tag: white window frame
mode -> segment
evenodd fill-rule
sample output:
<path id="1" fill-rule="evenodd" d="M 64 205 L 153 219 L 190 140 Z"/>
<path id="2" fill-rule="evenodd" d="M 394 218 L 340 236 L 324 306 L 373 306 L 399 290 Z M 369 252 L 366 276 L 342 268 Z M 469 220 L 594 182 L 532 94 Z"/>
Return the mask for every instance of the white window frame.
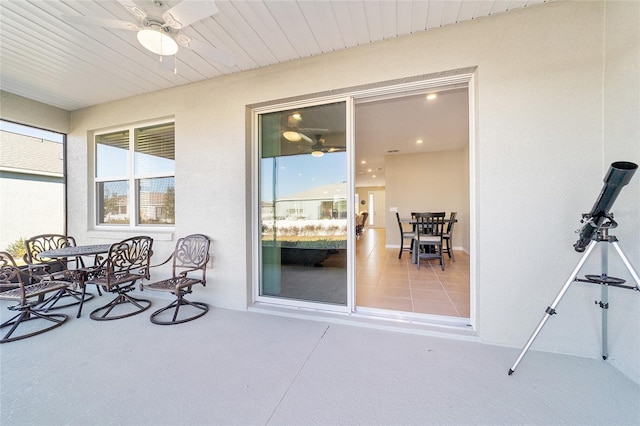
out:
<path id="1" fill-rule="evenodd" d="M 147 179 L 173 177 L 175 183 L 175 165 L 172 173 L 157 173 L 135 174 L 135 129 L 144 128 L 169 124 L 173 124 L 175 133 L 175 120 L 165 120 L 146 121 L 124 126 L 113 127 L 106 129 L 102 129 L 93 133 L 92 144 L 93 176 L 92 182 L 93 206 L 93 221 L 94 229 L 99 230 L 126 230 L 137 229 L 167 231 L 172 231 L 175 227 L 176 218 L 174 216 L 174 223 L 165 225 L 155 224 L 142 224 L 138 223 L 138 207 L 137 202 L 138 198 L 136 182 L 141 179 Z M 119 176 L 114 175 L 107 178 L 100 178 L 96 177 L 98 156 L 97 151 L 97 144 L 96 140 L 98 136 L 122 131 L 129 131 L 129 145 L 128 174 Z M 97 187 L 99 183 L 124 180 L 128 182 L 129 186 L 129 199 L 127 207 L 129 212 L 129 224 L 111 224 L 99 223 L 99 213 L 100 205 L 98 199 L 98 192 Z M 175 148 L 175 138 L 174 140 L 174 150 Z"/>

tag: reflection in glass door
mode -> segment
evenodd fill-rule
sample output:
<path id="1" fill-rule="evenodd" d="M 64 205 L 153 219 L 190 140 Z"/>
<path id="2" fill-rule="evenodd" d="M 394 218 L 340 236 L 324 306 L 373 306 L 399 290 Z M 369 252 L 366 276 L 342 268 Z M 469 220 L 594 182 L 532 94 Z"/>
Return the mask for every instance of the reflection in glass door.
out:
<path id="1" fill-rule="evenodd" d="M 347 246 L 348 228 L 346 126 L 346 102 L 337 103 L 259 114 L 260 173 L 259 177 L 260 269 L 259 296 L 346 306 L 348 301 Z"/>

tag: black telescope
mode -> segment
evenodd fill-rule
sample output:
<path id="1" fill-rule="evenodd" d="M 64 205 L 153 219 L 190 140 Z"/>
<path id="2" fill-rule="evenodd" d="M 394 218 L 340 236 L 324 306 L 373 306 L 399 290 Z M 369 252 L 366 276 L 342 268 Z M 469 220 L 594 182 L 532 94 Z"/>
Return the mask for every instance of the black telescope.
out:
<path id="1" fill-rule="evenodd" d="M 578 240 L 574 245 L 574 249 L 578 252 L 583 252 L 593 237 L 596 231 L 602 226 L 606 219 L 611 219 L 609 211 L 623 187 L 629 183 L 633 175 L 639 166 L 631 162 L 621 162 L 613 162 L 603 180 L 604 184 L 598 198 L 591 211 L 587 214 L 583 214 L 583 220 L 586 219 L 586 223 L 579 232 L 580 236 Z"/>

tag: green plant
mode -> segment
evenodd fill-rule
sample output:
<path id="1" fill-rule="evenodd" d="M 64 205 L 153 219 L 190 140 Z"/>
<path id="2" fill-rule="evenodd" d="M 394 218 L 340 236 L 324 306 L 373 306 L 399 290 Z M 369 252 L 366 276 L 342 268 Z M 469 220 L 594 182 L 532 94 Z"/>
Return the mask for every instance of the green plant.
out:
<path id="1" fill-rule="evenodd" d="M 15 258 L 17 259 L 21 259 L 24 255 L 26 253 L 25 249 L 24 240 L 23 238 L 19 238 L 21 239 L 15 241 L 8 245 L 6 249 L 5 250 Z"/>

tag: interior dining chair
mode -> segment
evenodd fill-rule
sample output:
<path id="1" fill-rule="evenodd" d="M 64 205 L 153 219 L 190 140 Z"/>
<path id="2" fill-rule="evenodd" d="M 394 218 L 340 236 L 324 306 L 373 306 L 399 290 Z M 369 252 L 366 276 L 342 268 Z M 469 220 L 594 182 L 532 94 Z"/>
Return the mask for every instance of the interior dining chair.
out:
<path id="1" fill-rule="evenodd" d="M 452 239 L 453 231 L 457 216 L 457 212 L 451 212 L 450 216 L 449 221 L 446 226 L 446 229 L 442 236 L 443 240 L 443 252 L 448 254 L 447 255 L 451 258 L 454 263 L 455 261 L 455 257 L 452 248 Z"/>
<path id="2" fill-rule="evenodd" d="M 68 318 L 66 314 L 49 314 L 40 312 L 32 308 L 48 293 L 58 292 L 68 286 L 67 282 L 51 280 L 41 280 L 31 284 L 25 281 L 13 257 L 8 252 L 0 252 L 0 300 L 9 300 L 17 303 L 7 308 L 13 311 L 18 311 L 16 315 L 1 324 L 0 329 L 10 327 L 7 333 L 0 339 L 0 343 L 5 343 L 26 338 L 40 334 L 62 325 Z M 51 323 L 44 327 L 39 325 L 20 327 L 26 321 L 43 320 L 47 322 L 40 321 L 41 324 Z M 27 331 L 21 333 L 22 329 Z"/>
<path id="3" fill-rule="evenodd" d="M 356 231 L 357 236 L 361 236 L 364 230 L 369 214 L 368 212 L 363 212 L 360 217 L 360 222 L 357 224 Z"/>
<path id="4" fill-rule="evenodd" d="M 401 259 L 403 251 L 406 250 L 413 252 L 415 234 L 414 230 L 410 231 L 405 230 L 402 223 L 398 212 L 396 212 L 396 216 L 400 232 L 400 247 L 399 254 L 398 258 Z M 405 248 L 404 245 L 404 240 L 409 238 L 410 243 L 409 247 Z"/>
<path id="5" fill-rule="evenodd" d="M 178 239 L 174 252 L 162 263 L 153 267 L 164 265 L 172 259 L 172 277 L 167 279 L 147 284 L 141 283 L 140 287 L 141 291 L 146 289 L 156 291 L 171 292 L 176 298 L 170 304 L 152 313 L 150 320 L 153 324 L 166 325 L 180 324 L 199 318 L 208 312 L 208 304 L 186 300 L 185 295 L 193 293 L 193 287 L 199 284 L 206 287 L 206 268 L 210 258 L 209 254 L 210 240 L 207 236 L 200 234 L 194 234 Z"/>
<path id="6" fill-rule="evenodd" d="M 74 237 L 58 234 L 42 234 L 31 237 L 24 242 L 25 252 L 23 259 L 27 265 L 30 285 L 43 279 L 47 279 L 67 282 L 67 287 L 60 290 L 55 296 L 48 299 L 46 303 L 41 304 L 36 308 L 47 312 L 53 309 L 58 309 L 79 304 L 83 301 L 91 300 L 95 295 L 88 293 L 83 294 L 75 289 L 76 283 L 74 276 L 74 271 L 84 268 L 84 262 L 80 256 L 60 259 L 42 258 L 38 255 L 44 251 L 68 247 L 77 246 Z"/>
<path id="7" fill-rule="evenodd" d="M 95 285 L 108 292 L 116 294 L 115 298 L 107 304 L 91 312 L 90 317 L 95 320 L 114 320 L 136 315 L 148 309 L 151 305 L 151 301 L 134 297 L 128 294 L 135 289 L 134 285 L 139 280 L 150 278 L 150 260 L 152 253 L 153 238 L 145 236 L 137 236 L 112 244 L 104 260 L 93 270 L 86 271 L 88 278 L 83 285 Z"/>
<path id="8" fill-rule="evenodd" d="M 442 246 L 443 242 L 444 224 L 445 212 L 438 213 L 416 213 L 417 231 L 414 239 L 415 243 L 414 258 L 417 269 L 420 269 L 420 259 L 438 259 L 443 272 L 445 269 Z"/>

